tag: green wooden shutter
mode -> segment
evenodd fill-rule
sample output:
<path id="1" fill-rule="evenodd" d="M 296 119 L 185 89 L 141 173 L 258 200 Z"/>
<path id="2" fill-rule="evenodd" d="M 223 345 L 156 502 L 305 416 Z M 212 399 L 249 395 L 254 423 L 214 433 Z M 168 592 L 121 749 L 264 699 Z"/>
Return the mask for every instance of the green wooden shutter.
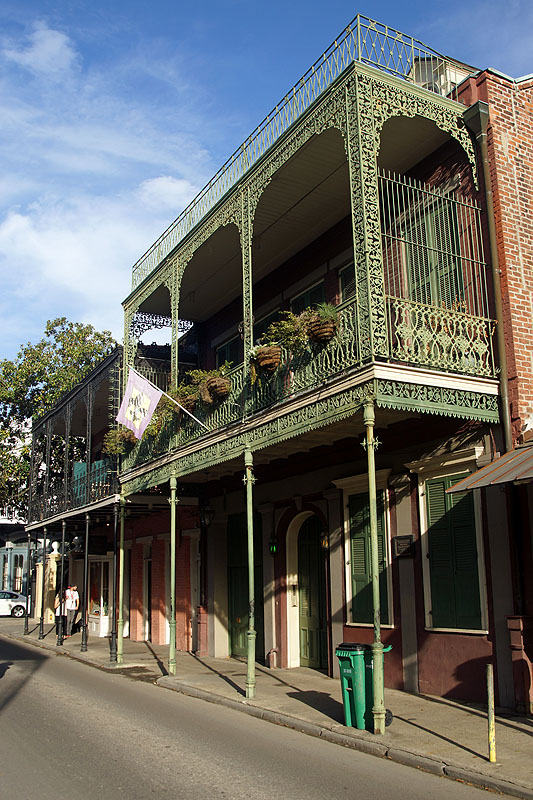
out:
<path id="1" fill-rule="evenodd" d="M 475 518 L 472 493 L 468 492 L 446 495 L 445 490 L 466 476 L 464 475 L 436 479 L 426 482 L 426 496 L 428 519 L 428 549 L 430 572 L 432 626 L 446 628 L 481 629 L 481 614 Z"/>
<path id="2" fill-rule="evenodd" d="M 367 492 L 349 496 L 350 543 L 351 553 L 352 592 L 352 622 L 373 624 L 371 574 L 371 554 L 369 496 Z M 386 554 L 384 502 L 384 492 L 380 490 L 377 495 L 378 555 L 380 578 L 380 592 L 381 622 L 387 625 L 389 620 L 387 592 L 386 569 Z"/>

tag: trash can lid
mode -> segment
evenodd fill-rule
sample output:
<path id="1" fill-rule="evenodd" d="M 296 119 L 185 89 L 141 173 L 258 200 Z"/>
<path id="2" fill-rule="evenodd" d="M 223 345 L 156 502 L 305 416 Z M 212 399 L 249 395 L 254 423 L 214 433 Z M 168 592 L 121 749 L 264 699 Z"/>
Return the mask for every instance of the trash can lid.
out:
<path id="1" fill-rule="evenodd" d="M 338 650 L 359 651 L 363 651 L 371 648 L 371 645 L 360 643 L 346 642 L 342 642 L 344 643 L 339 644 L 336 649 Z"/>

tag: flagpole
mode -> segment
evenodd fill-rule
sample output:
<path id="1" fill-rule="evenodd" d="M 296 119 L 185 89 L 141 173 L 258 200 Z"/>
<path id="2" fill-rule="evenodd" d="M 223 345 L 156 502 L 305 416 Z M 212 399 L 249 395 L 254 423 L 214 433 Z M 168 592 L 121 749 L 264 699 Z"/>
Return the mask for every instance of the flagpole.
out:
<path id="1" fill-rule="evenodd" d="M 139 376 L 153 387 L 159 391 L 168 399 L 176 405 L 183 411 L 190 416 L 193 420 L 199 424 L 207 430 L 209 430 L 207 426 L 203 423 L 190 412 L 186 409 L 178 402 L 168 394 L 158 387 L 151 381 L 139 372 L 133 367 L 129 365 L 129 369 Z"/>

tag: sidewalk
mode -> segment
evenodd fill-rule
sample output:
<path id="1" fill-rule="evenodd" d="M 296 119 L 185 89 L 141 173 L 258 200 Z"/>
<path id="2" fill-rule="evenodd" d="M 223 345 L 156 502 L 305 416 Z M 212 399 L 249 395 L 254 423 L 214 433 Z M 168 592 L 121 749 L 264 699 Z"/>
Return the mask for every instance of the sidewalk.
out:
<path id="1" fill-rule="evenodd" d="M 344 727 L 340 682 L 314 670 L 304 668 L 270 670 L 257 664 L 256 698 L 245 700 L 246 663 L 233 659 L 199 658 L 189 653 L 176 652 L 177 674 L 174 678 L 166 674 L 168 647 L 124 639 L 124 665 L 114 666 L 109 663 L 109 640 L 90 637 L 87 653 L 80 653 L 80 634 L 67 639 L 62 647 L 57 647 L 54 626 L 45 626 L 45 639 L 38 641 L 38 624 L 30 619 L 30 635 L 23 636 L 24 621 L 2 618 L 0 622 L 0 634 L 71 656 L 103 669 L 124 673 L 194 697 L 225 705 L 345 746 L 513 796 L 533 800 L 533 719 L 506 714 L 497 714 L 496 731 L 497 764 L 490 764 L 488 760 L 486 711 L 482 708 L 437 697 L 414 695 L 386 689 L 385 704 L 395 717 L 383 736 Z"/>

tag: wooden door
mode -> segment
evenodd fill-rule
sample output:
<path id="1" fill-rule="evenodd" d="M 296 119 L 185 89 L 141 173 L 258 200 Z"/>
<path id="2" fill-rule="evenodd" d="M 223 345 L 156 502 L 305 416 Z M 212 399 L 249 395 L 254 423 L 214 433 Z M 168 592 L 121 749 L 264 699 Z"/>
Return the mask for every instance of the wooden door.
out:
<path id="1" fill-rule="evenodd" d="M 300 661 L 301 666 L 322 669 L 327 668 L 327 621 L 325 581 L 325 564 L 324 553 L 321 547 L 320 540 L 322 525 L 318 517 L 312 516 L 303 523 L 298 538 L 298 569 L 299 603 Z"/>

